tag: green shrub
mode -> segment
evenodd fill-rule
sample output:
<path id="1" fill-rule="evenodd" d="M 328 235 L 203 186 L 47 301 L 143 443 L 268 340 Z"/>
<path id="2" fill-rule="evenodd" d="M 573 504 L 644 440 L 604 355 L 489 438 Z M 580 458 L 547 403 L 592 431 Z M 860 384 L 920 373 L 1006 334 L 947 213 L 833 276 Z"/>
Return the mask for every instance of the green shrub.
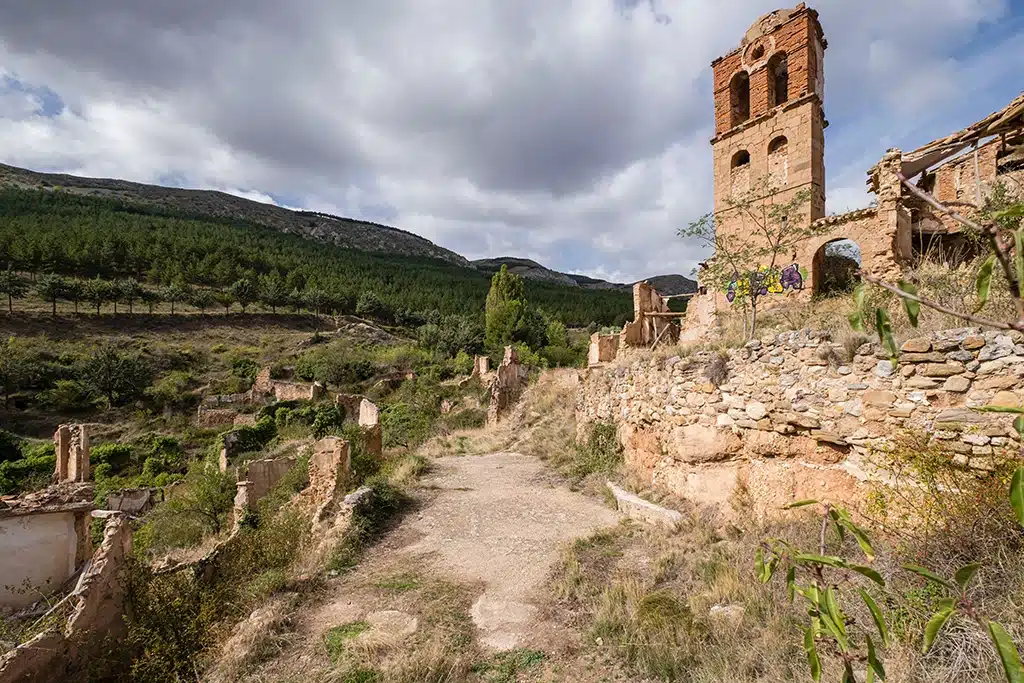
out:
<path id="1" fill-rule="evenodd" d="M 12 494 L 42 488 L 48 484 L 51 476 L 55 469 L 56 460 L 51 443 L 48 449 L 44 445 L 28 449 L 23 448 L 24 457 L 18 460 L 0 462 L 0 494 Z"/>
<path id="2" fill-rule="evenodd" d="M 90 387 L 77 380 L 60 379 L 55 381 L 53 387 L 40 392 L 36 397 L 36 401 L 43 406 L 61 412 L 74 412 L 92 407 L 95 400 L 96 395 Z"/>
<path id="3" fill-rule="evenodd" d="M 190 395 L 188 391 L 193 383 L 193 378 L 190 372 L 180 370 L 176 370 L 169 373 L 152 385 L 146 392 L 159 408 L 185 406 L 196 401 L 196 397 Z"/>
<path id="4" fill-rule="evenodd" d="M 623 457 L 623 449 L 618 440 L 615 424 L 597 422 L 592 425 L 585 443 L 575 445 L 573 456 L 568 466 L 568 474 L 571 479 L 577 482 L 594 473 L 611 473 L 621 464 Z"/>
<path id="5" fill-rule="evenodd" d="M 232 374 L 237 377 L 247 380 L 251 382 L 255 380 L 260 368 L 256 361 L 249 358 L 235 358 L 232 363 Z"/>
<path id="6" fill-rule="evenodd" d="M 124 444 L 112 443 L 98 445 L 91 448 L 90 453 L 90 460 L 98 465 L 107 465 L 110 471 L 115 474 L 119 473 L 122 469 L 131 464 L 133 459 L 133 450 L 131 446 Z"/>
<path id="7" fill-rule="evenodd" d="M 454 371 L 458 374 L 467 375 L 472 372 L 474 363 L 474 358 L 464 350 L 460 349 L 453 360 L 453 365 Z"/>
<path id="8" fill-rule="evenodd" d="M 124 404 L 139 397 L 150 384 L 152 372 L 149 364 L 138 355 L 120 352 L 114 348 L 106 346 L 90 355 L 84 362 L 81 369 L 82 379 L 86 386 L 105 398 L 112 405 Z"/>
<path id="9" fill-rule="evenodd" d="M 263 417 L 254 425 L 240 427 L 232 431 L 236 436 L 235 444 L 239 452 L 256 452 L 262 450 L 277 434 L 277 428 L 274 419 L 267 417 Z"/>
<path id="10" fill-rule="evenodd" d="M 340 433 L 344 420 L 344 411 L 337 405 L 331 404 L 318 407 L 315 414 L 312 425 L 314 439 L 321 439 L 330 434 L 335 434 Z"/>
<path id="11" fill-rule="evenodd" d="M 0 428 L 0 462 L 5 462 L 18 460 L 22 458 L 21 445 L 21 440 L 13 434 Z"/>

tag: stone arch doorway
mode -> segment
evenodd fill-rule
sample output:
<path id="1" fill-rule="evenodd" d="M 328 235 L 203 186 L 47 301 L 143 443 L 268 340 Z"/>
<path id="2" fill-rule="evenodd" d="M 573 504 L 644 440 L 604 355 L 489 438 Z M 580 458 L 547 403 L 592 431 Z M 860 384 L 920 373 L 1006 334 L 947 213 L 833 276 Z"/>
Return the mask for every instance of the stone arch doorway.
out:
<path id="1" fill-rule="evenodd" d="M 861 248 L 856 242 L 847 238 L 839 238 L 829 241 L 818 248 L 813 258 L 812 294 L 817 297 L 843 294 L 851 291 L 862 281 L 858 273 L 863 264 Z"/>

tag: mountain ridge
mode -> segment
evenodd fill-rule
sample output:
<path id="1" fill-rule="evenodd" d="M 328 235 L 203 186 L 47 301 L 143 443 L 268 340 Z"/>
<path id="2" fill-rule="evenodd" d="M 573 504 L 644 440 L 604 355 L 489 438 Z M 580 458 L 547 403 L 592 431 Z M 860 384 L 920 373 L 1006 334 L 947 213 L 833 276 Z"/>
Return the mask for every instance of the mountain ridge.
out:
<path id="1" fill-rule="evenodd" d="M 529 259 L 506 257 L 470 260 L 425 238 L 397 227 L 315 211 L 291 209 L 242 197 L 221 191 L 170 187 L 110 178 L 95 178 L 62 173 L 46 173 L 0 163 L 0 185 L 25 189 L 58 190 L 75 194 L 120 200 L 127 203 L 162 207 L 202 215 L 226 218 L 241 218 L 285 233 L 296 234 L 308 239 L 363 251 L 435 258 L 452 264 L 487 273 L 496 272 L 503 263 L 525 278 L 587 289 L 630 289 L 633 283 L 614 283 L 586 276 L 555 271 Z M 664 295 L 688 293 L 696 290 L 696 283 L 680 275 L 663 275 L 645 279 L 653 284 L 655 280 L 663 282 L 655 288 Z"/>

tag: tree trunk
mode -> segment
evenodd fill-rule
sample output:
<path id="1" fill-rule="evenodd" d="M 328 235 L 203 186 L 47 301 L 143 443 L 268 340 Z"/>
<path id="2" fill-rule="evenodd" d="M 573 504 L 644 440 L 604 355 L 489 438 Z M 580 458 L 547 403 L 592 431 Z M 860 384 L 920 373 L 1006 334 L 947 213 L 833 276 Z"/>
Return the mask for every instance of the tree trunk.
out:
<path id="1" fill-rule="evenodd" d="M 117 302 L 115 299 L 113 302 L 113 312 L 116 316 L 117 312 Z"/>
<path id="2" fill-rule="evenodd" d="M 175 310 L 174 301 L 170 301 L 171 307 L 171 311 L 169 312 L 173 315 L 175 312 Z"/>
<path id="3" fill-rule="evenodd" d="M 9 312 L 11 314 L 13 314 L 13 297 L 10 293 L 8 294 Z"/>
<path id="4" fill-rule="evenodd" d="M 128 301 L 129 313 L 130 315 L 133 314 L 133 308 L 132 301 L 130 300 Z"/>
<path id="5" fill-rule="evenodd" d="M 52 315 L 55 319 L 56 315 L 56 298 L 54 298 L 51 303 L 52 303 Z"/>
<path id="6" fill-rule="evenodd" d="M 756 304 L 752 299 L 751 314 L 751 318 L 750 335 L 749 339 L 753 339 L 756 331 L 757 313 L 757 309 Z"/>
<path id="7" fill-rule="evenodd" d="M 96 312 L 97 316 L 100 315 L 101 309 L 101 303 L 97 303 L 96 306 Z"/>
<path id="8" fill-rule="evenodd" d="M 78 300 L 76 300 L 72 303 L 74 303 L 74 313 L 77 315 L 79 312 L 79 304 Z"/>

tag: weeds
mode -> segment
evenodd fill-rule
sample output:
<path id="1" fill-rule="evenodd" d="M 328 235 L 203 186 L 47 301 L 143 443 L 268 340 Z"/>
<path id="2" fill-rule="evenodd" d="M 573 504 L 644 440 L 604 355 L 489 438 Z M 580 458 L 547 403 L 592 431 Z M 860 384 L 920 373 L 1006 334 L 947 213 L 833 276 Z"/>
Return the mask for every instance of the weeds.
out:
<path id="1" fill-rule="evenodd" d="M 719 350 L 712 358 L 705 367 L 704 372 L 706 379 L 717 387 L 722 385 L 728 380 L 729 374 L 728 362 L 730 357 L 725 353 Z"/>

